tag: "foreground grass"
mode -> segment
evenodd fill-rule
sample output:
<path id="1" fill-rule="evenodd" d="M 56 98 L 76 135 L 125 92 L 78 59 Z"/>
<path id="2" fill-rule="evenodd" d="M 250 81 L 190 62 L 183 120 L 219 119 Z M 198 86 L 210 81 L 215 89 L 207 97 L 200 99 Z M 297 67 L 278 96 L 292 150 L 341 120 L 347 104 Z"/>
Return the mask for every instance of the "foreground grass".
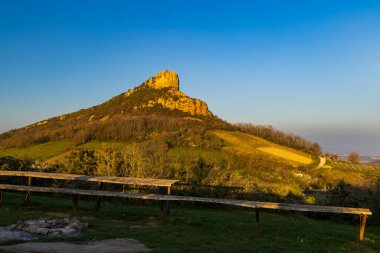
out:
<path id="1" fill-rule="evenodd" d="M 118 199 L 108 202 L 102 201 L 102 208 L 100 212 L 94 211 L 94 201 L 81 199 L 78 213 L 72 213 L 71 199 L 58 196 L 32 195 L 31 205 L 27 207 L 22 207 L 23 194 L 5 192 L 3 205 L 0 209 L 0 226 L 12 224 L 20 220 L 43 217 L 78 217 L 81 221 L 89 223 L 89 229 L 78 238 L 64 239 L 44 239 L 39 241 L 63 241 L 96 240 L 127 237 L 136 239 L 153 249 L 153 252 L 375 252 L 380 250 L 380 227 L 367 227 L 365 242 L 361 243 L 356 241 L 358 234 L 358 225 L 353 223 L 326 221 L 319 221 L 292 214 L 283 215 L 262 212 L 261 219 L 261 230 L 256 226 L 253 210 L 235 209 L 228 209 L 194 206 L 185 207 L 176 205 L 172 206 L 171 217 L 159 218 L 158 206 L 142 206 Z"/>

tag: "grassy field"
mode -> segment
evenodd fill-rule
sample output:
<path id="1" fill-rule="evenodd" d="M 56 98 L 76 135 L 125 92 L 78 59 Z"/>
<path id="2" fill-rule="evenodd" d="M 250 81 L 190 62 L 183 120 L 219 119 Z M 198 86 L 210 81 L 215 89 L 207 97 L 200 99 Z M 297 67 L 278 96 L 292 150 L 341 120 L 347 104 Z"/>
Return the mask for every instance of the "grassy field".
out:
<path id="1" fill-rule="evenodd" d="M 56 142 L 50 142 L 42 144 L 34 145 L 28 147 L 22 148 L 16 148 L 0 149 L 0 157 L 5 156 L 12 156 L 21 159 L 31 159 L 43 161 L 49 164 L 50 163 L 59 162 L 63 160 L 72 150 L 84 148 L 89 149 L 98 149 L 111 147 L 116 148 L 122 150 L 129 146 L 131 143 L 123 142 L 101 142 L 95 141 L 84 144 L 83 145 L 75 146 L 73 142 L 67 141 L 58 141 Z"/>
<path id="2" fill-rule="evenodd" d="M 342 161 L 330 160 L 331 166 L 333 169 L 342 171 L 347 172 L 357 173 L 370 176 L 380 176 L 380 172 L 379 168 L 374 167 L 365 165 L 353 164 L 348 162 Z"/>
<path id="3" fill-rule="evenodd" d="M 313 161 L 309 155 L 304 153 L 284 146 L 278 145 L 255 136 L 239 132 L 223 131 L 216 131 L 212 132 L 227 143 L 226 149 L 253 155 L 259 153 L 264 153 L 274 159 L 296 166 L 308 164 L 312 163 Z M 122 150 L 126 149 L 132 143 L 122 142 L 104 142 L 94 141 L 82 145 L 76 146 L 71 141 L 58 141 L 56 142 L 50 142 L 31 146 L 24 148 L 18 148 L 0 149 L 0 156 L 12 156 L 23 159 L 28 158 L 37 159 L 49 163 L 61 162 L 65 157 L 68 154 L 74 149 L 86 148 L 87 149 L 98 149 L 112 147 Z M 191 153 L 196 156 L 202 156 L 205 160 L 214 159 L 220 159 L 224 158 L 226 154 L 219 150 L 180 147 L 169 151 L 169 155 L 173 157 Z"/>
<path id="4" fill-rule="evenodd" d="M 297 150 L 293 149 L 270 142 L 259 137 L 244 133 L 239 132 L 225 131 L 213 131 L 213 133 L 223 140 L 228 143 L 227 149 L 230 149 L 239 152 L 250 154 L 255 154 L 259 152 L 263 152 L 274 158 L 282 161 L 291 165 L 297 166 L 301 165 L 310 164 L 313 162 L 310 155 Z"/>
<path id="5" fill-rule="evenodd" d="M 173 158 L 187 156 L 195 156 L 195 157 L 199 156 L 206 160 L 211 160 L 215 159 L 219 160 L 225 158 L 226 158 L 226 154 L 220 150 L 212 149 L 193 148 L 185 147 L 180 147 L 169 150 L 169 157 Z"/>
<path id="6" fill-rule="evenodd" d="M 55 142 L 49 142 L 42 144 L 35 145 L 24 148 L 16 148 L 0 149 L 0 156 L 11 156 L 22 159 L 30 158 L 40 160 L 45 160 L 56 155 L 69 150 L 74 147 L 74 143 L 67 141 L 59 141 Z"/>
<path id="7" fill-rule="evenodd" d="M 172 217 L 160 218 L 157 206 L 142 206 L 118 199 L 110 202 L 103 202 L 101 212 L 94 211 L 94 201 L 81 199 L 79 203 L 79 209 L 78 213 L 72 213 L 71 199 L 58 196 L 32 195 L 32 201 L 29 207 L 22 207 L 23 194 L 5 192 L 3 205 L 0 209 L 0 226 L 12 224 L 20 220 L 43 217 L 78 217 L 81 221 L 89 223 L 89 229 L 78 238 L 64 239 L 47 239 L 39 241 L 67 241 L 96 240 L 112 238 L 134 238 L 145 244 L 155 252 L 378 252 L 380 248 L 380 227 L 367 227 L 365 242 L 358 242 L 356 239 L 358 235 L 358 224 L 354 222 L 313 220 L 296 214 L 262 213 L 261 218 L 261 230 L 255 225 L 254 211 L 243 209 L 229 209 L 207 206 L 172 206 Z M 16 242 L 2 243 L 2 245 Z"/>
<path id="8" fill-rule="evenodd" d="M 258 148 L 258 150 L 265 152 L 269 154 L 293 161 L 304 164 L 311 164 L 312 162 L 313 161 L 309 158 L 295 153 L 290 151 L 284 150 L 282 148 L 270 147 L 260 147 L 262 148 Z"/>

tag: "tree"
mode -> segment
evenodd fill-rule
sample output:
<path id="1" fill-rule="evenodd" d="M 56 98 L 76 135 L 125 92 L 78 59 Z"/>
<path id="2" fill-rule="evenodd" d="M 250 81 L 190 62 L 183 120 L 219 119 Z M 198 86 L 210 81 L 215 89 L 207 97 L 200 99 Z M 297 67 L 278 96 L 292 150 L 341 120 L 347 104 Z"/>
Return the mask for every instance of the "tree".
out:
<path id="1" fill-rule="evenodd" d="M 103 149 L 97 151 L 96 154 L 97 168 L 96 173 L 97 175 L 106 176 L 122 176 L 125 172 L 125 167 L 124 169 L 125 162 L 123 156 L 123 155 L 119 149 L 115 148 L 107 148 L 103 147 Z"/>
<path id="2" fill-rule="evenodd" d="M 360 156 L 358 152 L 353 152 L 349 153 L 347 160 L 355 164 L 359 164 L 360 162 Z"/>
<path id="3" fill-rule="evenodd" d="M 97 166 L 95 154 L 95 150 L 80 149 L 82 150 L 71 152 L 68 156 L 68 169 L 69 173 L 79 174 L 86 175 L 93 175 L 96 170 Z"/>

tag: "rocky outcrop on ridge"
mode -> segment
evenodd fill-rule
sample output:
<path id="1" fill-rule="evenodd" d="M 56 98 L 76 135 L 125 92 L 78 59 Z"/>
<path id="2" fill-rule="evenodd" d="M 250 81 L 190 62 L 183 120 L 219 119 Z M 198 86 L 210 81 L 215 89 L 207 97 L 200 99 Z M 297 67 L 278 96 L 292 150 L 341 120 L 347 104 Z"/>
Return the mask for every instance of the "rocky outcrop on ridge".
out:
<path id="1" fill-rule="evenodd" d="M 198 99 L 191 98 L 186 95 L 179 90 L 179 81 L 178 74 L 175 72 L 166 70 L 159 73 L 154 77 L 151 77 L 146 81 L 136 88 L 129 91 L 124 94 L 128 97 L 135 93 L 135 92 L 145 88 L 161 89 L 165 89 L 165 94 L 160 96 L 155 97 L 148 101 L 134 106 L 134 110 L 140 110 L 138 109 L 153 107 L 157 105 L 160 105 L 171 110 L 178 110 L 195 115 L 211 116 L 213 114 L 209 111 L 208 106 L 205 102 Z"/>

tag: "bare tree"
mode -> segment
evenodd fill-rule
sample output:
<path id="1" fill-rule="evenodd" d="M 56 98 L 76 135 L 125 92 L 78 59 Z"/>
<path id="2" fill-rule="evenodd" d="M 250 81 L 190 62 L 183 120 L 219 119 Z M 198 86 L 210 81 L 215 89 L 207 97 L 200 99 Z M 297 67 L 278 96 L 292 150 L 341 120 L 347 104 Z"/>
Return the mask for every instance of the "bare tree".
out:
<path id="1" fill-rule="evenodd" d="M 360 154 L 357 152 L 353 152 L 349 153 L 347 160 L 355 164 L 359 164 L 360 162 Z"/>

